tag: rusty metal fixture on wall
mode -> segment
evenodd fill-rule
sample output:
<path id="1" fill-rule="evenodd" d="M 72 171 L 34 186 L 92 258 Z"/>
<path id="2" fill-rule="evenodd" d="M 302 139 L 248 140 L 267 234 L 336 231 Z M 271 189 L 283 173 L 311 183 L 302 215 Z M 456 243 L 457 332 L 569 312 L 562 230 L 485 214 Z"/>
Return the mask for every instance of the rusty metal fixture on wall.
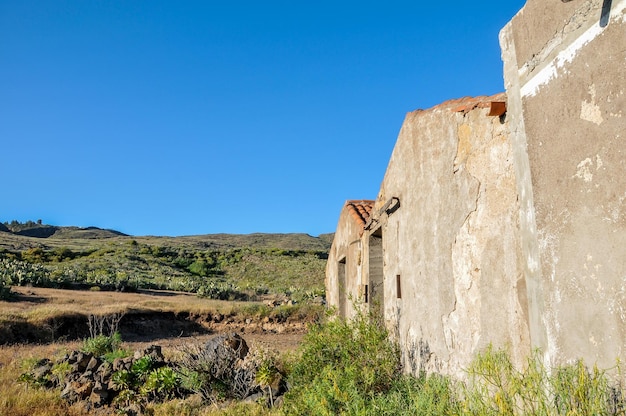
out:
<path id="1" fill-rule="evenodd" d="M 384 214 L 388 216 L 395 212 L 400 206 L 400 199 L 397 197 L 392 197 L 387 201 L 377 213 L 376 217 L 370 216 L 369 220 L 365 225 L 363 230 L 370 230 L 372 227 L 372 225 L 379 222 L 379 218 Z"/>
<path id="2" fill-rule="evenodd" d="M 379 211 L 379 217 L 383 212 L 389 215 L 396 211 L 400 206 L 400 201 L 398 197 L 392 197 L 387 201 Z"/>

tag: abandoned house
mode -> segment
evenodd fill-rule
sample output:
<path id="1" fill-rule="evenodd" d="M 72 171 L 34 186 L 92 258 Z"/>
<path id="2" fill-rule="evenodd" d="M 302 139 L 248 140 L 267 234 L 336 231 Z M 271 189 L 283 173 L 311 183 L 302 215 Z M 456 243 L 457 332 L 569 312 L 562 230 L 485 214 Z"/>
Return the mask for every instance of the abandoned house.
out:
<path id="1" fill-rule="evenodd" d="M 336 307 L 338 315 L 350 319 L 358 307 L 381 315 L 401 347 L 403 363 L 408 371 L 436 371 L 460 377 L 476 353 L 490 344 L 507 350 L 515 363 L 521 364 L 534 347 L 540 348 L 548 365 L 581 358 L 588 364 L 607 368 L 626 357 L 626 140 L 626 1 L 603 0 L 530 0 L 500 33 L 506 94 L 452 100 L 427 110 L 419 110 L 406 114 L 376 200 L 349 200 L 342 208 L 327 265 L 326 282 L 328 303 Z"/>

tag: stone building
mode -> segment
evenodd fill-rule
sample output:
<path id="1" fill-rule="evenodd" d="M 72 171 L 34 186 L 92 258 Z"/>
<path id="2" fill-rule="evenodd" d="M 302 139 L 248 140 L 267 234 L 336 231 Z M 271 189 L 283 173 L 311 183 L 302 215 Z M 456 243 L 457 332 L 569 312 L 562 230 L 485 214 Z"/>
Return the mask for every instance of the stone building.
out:
<path id="1" fill-rule="evenodd" d="M 523 304 L 525 295 L 517 245 L 519 237 L 517 195 L 508 134 L 508 123 L 504 113 L 505 95 L 448 101 L 430 110 L 409 113 L 402 126 L 376 201 L 347 202 L 341 214 L 327 266 L 327 291 L 329 304 L 337 306 L 340 316 L 351 317 L 355 307 L 367 307 L 383 315 L 403 347 L 406 368 L 453 372 L 466 366 L 478 350 L 490 342 L 527 351 L 529 345 Z M 362 206 L 367 215 L 355 216 L 354 212 Z"/>
<path id="2" fill-rule="evenodd" d="M 505 26 L 500 35 L 511 135 L 521 209 L 520 246 L 529 299 L 529 324 L 532 343 L 546 352 L 548 360 L 560 362 L 580 358 L 605 368 L 613 366 L 616 358 L 626 358 L 626 126 L 626 0 L 574 0 L 570 2 L 529 0 L 520 12 Z"/>
<path id="3" fill-rule="evenodd" d="M 361 263 L 362 251 L 362 239 L 364 232 L 364 228 L 368 221 L 374 201 L 367 200 L 347 201 L 341 212 L 338 226 L 335 234 L 332 251 L 330 255 L 334 260 L 327 262 L 326 276 L 327 302 L 336 307 L 338 316 L 349 319 L 354 315 L 355 305 L 359 303 L 363 295 L 363 284 Z"/>
<path id="4" fill-rule="evenodd" d="M 605 368 L 626 357 L 626 175 L 625 143 L 626 123 L 623 112 L 626 107 L 626 1 L 574 0 L 569 2 L 530 0 L 500 33 L 506 93 L 488 97 L 466 98 L 447 102 L 428 110 L 411 112 L 404 120 L 376 201 L 348 201 L 342 210 L 328 261 L 326 283 L 329 304 L 336 306 L 341 316 L 350 318 L 358 307 L 381 313 L 401 347 L 405 367 L 411 371 L 438 371 L 460 377 L 476 353 L 489 344 L 508 349 L 515 363 L 521 364 L 533 346 L 541 348 L 549 365 L 580 358 Z"/>

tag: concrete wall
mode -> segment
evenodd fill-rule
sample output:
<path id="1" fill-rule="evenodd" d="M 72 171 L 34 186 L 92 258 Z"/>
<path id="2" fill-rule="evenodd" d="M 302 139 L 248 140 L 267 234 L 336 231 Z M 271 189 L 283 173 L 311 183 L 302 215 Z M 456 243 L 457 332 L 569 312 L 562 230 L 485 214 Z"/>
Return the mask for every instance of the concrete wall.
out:
<path id="1" fill-rule="evenodd" d="M 519 367 L 533 346 L 543 349 L 546 364 L 562 364 L 579 358 L 607 369 L 626 357 L 626 54 L 626 0 L 530 0 L 500 33 L 507 95 L 449 101 L 429 110 L 409 113 L 404 121 L 378 196 L 366 219 L 355 220 L 347 203 L 342 212 L 327 268 L 327 292 L 330 305 L 340 305 L 338 262 L 344 258 L 348 291 L 364 301 L 361 288 L 368 284 L 371 297 L 364 306 L 383 314 L 394 337 L 400 342 L 407 371 L 436 371 L 460 377 L 477 352 L 490 343 L 507 349 Z M 498 102 L 507 101 L 506 116 L 493 116 Z"/>
<path id="2" fill-rule="evenodd" d="M 522 247 L 528 291 L 532 343 L 545 351 L 547 362 L 559 363 L 578 358 L 606 367 L 612 366 L 617 358 L 626 358 L 626 216 L 624 201 L 626 197 L 626 113 L 626 1 L 576 0 L 566 3 L 558 1 L 530 0 L 502 31 L 500 36 L 504 65 L 517 178 L 521 202 Z"/>
<path id="3" fill-rule="evenodd" d="M 504 100 L 504 95 L 445 103 L 430 110 L 413 112 L 406 116 L 373 210 L 374 214 L 393 196 L 400 200 L 400 208 L 390 215 L 378 215 L 379 225 L 382 229 L 385 257 L 385 316 L 404 349 L 404 365 L 415 372 L 421 370 L 438 371 L 459 376 L 478 350 L 491 343 L 508 348 L 517 360 L 527 354 L 529 346 L 526 325 L 525 297 L 526 293 L 518 253 L 518 219 L 517 196 L 508 135 L 508 124 L 504 118 L 487 115 L 489 110 L 478 105 Z M 398 275 L 401 283 L 401 298 L 396 297 Z"/>
<path id="4" fill-rule="evenodd" d="M 327 292 L 329 304 L 339 306 L 336 262 L 345 257 L 351 280 L 369 287 L 368 307 L 378 313 L 382 311 L 392 333 L 402 345 L 404 366 L 414 372 L 422 370 L 443 372 L 463 376 L 462 372 L 478 351 L 490 343 L 507 348 L 518 361 L 527 355 L 530 346 L 526 321 L 526 290 L 520 265 L 517 196 L 506 117 L 488 116 L 491 102 L 503 103 L 505 96 L 501 95 L 451 101 L 429 110 L 409 113 L 404 121 L 378 196 L 360 236 L 344 206 L 329 258 L 327 273 Z M 382 271 L 382 293 L 376 294 L 376 276 Z M 382 255 L 382 264 L 376 261 L 378 254 Z"/>

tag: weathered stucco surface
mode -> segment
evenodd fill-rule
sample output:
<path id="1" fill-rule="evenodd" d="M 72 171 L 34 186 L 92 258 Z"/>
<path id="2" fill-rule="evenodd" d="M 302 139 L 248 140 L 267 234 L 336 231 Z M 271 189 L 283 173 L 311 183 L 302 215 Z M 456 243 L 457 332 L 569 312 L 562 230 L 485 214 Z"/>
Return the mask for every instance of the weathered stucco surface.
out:
<path id="1" fill-rule="evenodd" d="M 530 263 L 536 262 L 536 274 L 527 278 L 535 282 L 536 307 L 533 312 L 533 344 L 543 348 L 549 361 L 555 363 L 583 357 L 588 363 L 608 367 L 618 358 L 626 358 L 626 215 L 624 207 L 626 196 L 626 145 L 626 20 L 626 1 L 577 0 L 566 3 L 531 0 L 501 33 L 510 116 L 522 125 L 520 139 L 526 145 L 527 175 L 518 177 L 521 187 L 532 190 L 531 201 L 535 219 L 536 233 L 528 223 L 522 231 L 530 241 L 524 254 Z"/>
<path id="2" fill-rule="evenodd" d="M 626 0 L 530 0 L 500 33 L 506 95 L 449 101 L 427 111 L 417 111 L 407 114 L 376 200 L 371 203 L 368 219 L 356 221 L 347 203 L 342 212 L 327 266 L 327 295 L 330 304 L 338 306 L 344 317 L 352 315 L 354 304 L 341 303 L 350 293 L 362 306 L 383 315 L 394 337 L 400 342 L 406 371 L 436 371 L 460 377 L 477 352 L 489 344 L 507 349 L 515 363 L 521 366 L 532 347 L 541 347 L 547 364 L 560 364 L 582 358 L 589 365 L 611 368 L 616 359 L 626 360 L 626 46 Z M 497 111 L 500 102 L 507 101 L 507 114 Z"/>
<path id="3" fill-rule="evenodd" d="M 348 216 L 342 212 L 328 264 L 327 285 L 329 303 L 338 307 L 337 290 L 339 264 L 349 240 L 362 252 L 346 259 L 350 275 L 361 285 L 374 286 L 370 270 L 372 235 L 382 235 L 384 287 L 382 297 L 367 299 L 371 309 L 382 307 L 392 333 L 402 343 L 405 367 L 414 371 L 426 370 L 453 373 L 459 376 L 478 351 L 490 343 L 509 349 L 516 358 L 524 357 L 530 351 L 525 308 L 526 291 L 520 266 L 518 243 L 518 204 L 506 117 L 488 116 L 488 103 L 505 101 L 505 95 L 501 95 L 452 101 L 426 111 L 415 111 L 406 116 L 369 221 L 359 239 Z M 351 275 L 357 268 L 360 274 Z"/>
<path id="4" fill-rule="evenodd" d="M 402 298 L 397 300 L 395 282 L 390 278 L 385 291 L 386 317 L 397 326 L 396 331 L 401 343 L 409 347 L 404 357 L 406 365 L 414 370 L 435 370 L 460 376 L 477 351 L 490 343 L 511 349 L 514 356 L 521 357 L 527 353 L 529 345 L 525 327 L 525 290 L 518 260 L 518 223 L 515 181 L 508 139 L 508 126 L 504 119 L 487 116 L 488 109 L 476 108 L 465 113 L 453 111 L 456 106 L 455 102 L 441 105 L 431 110 L 411 113 L 405 119 L 374 209 L 393 196 L 399 198 L 402 207 L 387 218 L 381 218 L 384 244 L 397 246 L 387 252 L 395 258 L 386 259 L 385 276 L 401 276 Z M 503 96 L 482 99 L 487 102 L 504 100 Z"/>

